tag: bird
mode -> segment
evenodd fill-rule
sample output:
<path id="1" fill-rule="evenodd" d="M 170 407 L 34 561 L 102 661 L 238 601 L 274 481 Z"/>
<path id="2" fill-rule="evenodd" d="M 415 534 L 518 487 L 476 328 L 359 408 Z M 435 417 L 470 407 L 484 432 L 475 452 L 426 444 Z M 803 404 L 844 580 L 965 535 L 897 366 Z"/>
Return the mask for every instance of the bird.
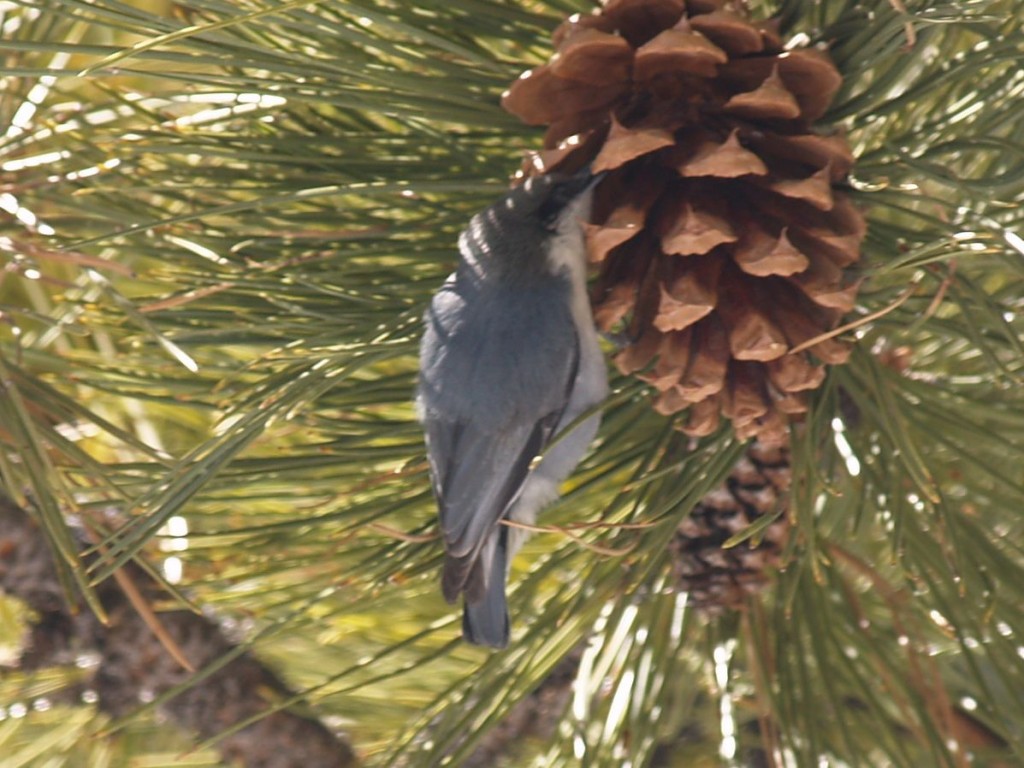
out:
<path id="1" fill-rule="evenodd" d="M 599 405 L 608 395 L 607 367 L 594 324 L 586 287 L 586 250 L 582 224 L 589 217 L 593 188 L 601 179 L 587 168 L 572 175 L 550 173 L 528 179 L 472 218 L 458 238 L 459 265 L 433 297 L 424 317 L 416 403 L 423 430 L 445 552 L 440 589 L 450 605 L 463 598 L 462 635 L 468 643 L 498 649 L 508 646 L 510 633 L 505 589 L 510 561 L 528 534 L 517 524 L 533 525 L 540 510 L 558 497 L 560 485 L 574 470 L 597 435 L 600 420 Z"/>

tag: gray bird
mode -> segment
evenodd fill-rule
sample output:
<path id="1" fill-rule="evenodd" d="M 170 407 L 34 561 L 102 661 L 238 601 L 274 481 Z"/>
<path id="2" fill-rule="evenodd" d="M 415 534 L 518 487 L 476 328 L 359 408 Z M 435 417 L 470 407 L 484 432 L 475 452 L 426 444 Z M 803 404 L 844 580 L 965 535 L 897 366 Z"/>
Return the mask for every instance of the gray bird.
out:
<path id="1" fill-rule="evenodd" d="M 587 170 L 573 176 L 542 176 L 531 179 L 473 218 L 459 239 L 460 264 L 432 300 L 421 345 L 418 401 L 445 548 L 442 591 L 449 604 L 464 596 L 463 635 L 471 643 L 499 648 L 508 644 L 509 630 L 505 585 L 509 562 L 526 537 L 524 531 L 502 524 L 502 520 L 533 524 L 540 509 L 558 496 L 558 487 L 576 467 L 598 430 L 598 413 L 560 435 L 578 416 L 607 397 L 607 367 L 598 343 L 586 290 L 586 257 L 581 224 L 589 215 L 592 188 L 598 179 Z"/>

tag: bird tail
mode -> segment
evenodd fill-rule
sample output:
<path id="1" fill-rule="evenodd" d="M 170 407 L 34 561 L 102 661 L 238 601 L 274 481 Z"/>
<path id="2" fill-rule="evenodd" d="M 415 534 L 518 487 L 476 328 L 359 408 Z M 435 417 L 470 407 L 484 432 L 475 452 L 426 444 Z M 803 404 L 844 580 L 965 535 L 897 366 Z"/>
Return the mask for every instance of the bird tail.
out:
<path id="1" fill-rule="evenodd" d="M 469 643 L 496 648 L 505 648 L 509 641 L 509 619 L 505 592 L 508 554 L 508 527 L 502 525 L 490 534 L 492 541 L 485 545 L 473 570 L 486 580 L 486 588 L 482 595 L 473 595 L 467 589 L 463 615 L 463 636 Z"/>

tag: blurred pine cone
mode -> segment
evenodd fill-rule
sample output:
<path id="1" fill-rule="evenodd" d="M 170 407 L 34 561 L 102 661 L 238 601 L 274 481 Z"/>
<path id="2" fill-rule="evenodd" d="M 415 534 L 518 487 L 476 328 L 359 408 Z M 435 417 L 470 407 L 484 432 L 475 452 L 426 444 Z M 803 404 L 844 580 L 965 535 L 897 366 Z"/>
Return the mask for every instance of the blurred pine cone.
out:
<path id="1" fill-rule="evenodd" d="M 841 76 L 825 54 L 815 49 L 787 49 L 770 22 L 755 23 L 716 0 L 610 0 L 592 15 L 570 17 L 553 34 L 557 51 L 547 64 L 523 74 L 503 96 L 503 106 L 529 124 L 547 125 L 544 150 L 528 156 L 523 175 L 574 170 L 590 162 L 594 171 L 609 171 L 596 190 L 592 223 L 587 225 L 589 256 L 600 268 L 594 296 L 595 319 L 602 330 L 622 329 L 631 342 L 615 359 L 622 373 L 636 373 L 659 392 L 654 408 L 666 415 L 690 408 L 683 430 L 696 436 L 712 433 L 723 414 L 741 438 L 756 436 L 765 442 L 785 440 L 789 419 L 807 409 L 805 393 L 822 383 L 825 365 L 844 362 L 849 350 L 835 339 L 821 341 L 804 352 L 789 355 L 791 349 L 832 329 L 853 306 L 857 287 L 847 268 L 857 261 L 865 227 L 863 217 L 836 186 L 848 173 L 854 160 L 844 138 L 812 131 L 841 84 Z"/>
<path id="2" fill-rule="evenodd" d="M 713 613 L 741 607 L 748 596 L 758 593 L 770 580 L 770 573 L 779 566 L 791 524 L 784 513 L 756 536 L 728 549 L 721 546 L 730 538 L 766 515 L 775 515 L 785 505 L 791 478 L 788 450 L 754 442 L 722 486 L 705 497 L 679 527 L 669 547 L 677 589 L 688 593 L 688 605 L 702 611 Z"/>

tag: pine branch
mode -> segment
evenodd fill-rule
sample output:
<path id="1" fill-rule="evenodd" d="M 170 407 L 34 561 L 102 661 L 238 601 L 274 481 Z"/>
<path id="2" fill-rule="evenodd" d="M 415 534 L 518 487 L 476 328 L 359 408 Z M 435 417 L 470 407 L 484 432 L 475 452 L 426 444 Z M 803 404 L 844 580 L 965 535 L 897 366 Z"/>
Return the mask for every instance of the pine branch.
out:
<path id="1" fill-rule="evenodd" d="M 88 686 L 96 692 L 100 709 L 118 718 L 134 711 L 146 697 L 159 697 L 182 687 L 159 705 L 159 711 L 200 741 L 213 740 L 224 761 L 250 768 L 345 768 L 359 763 L 351 746 L 315 719 L 284 709 L 275 709 L 275 703 L 292 698 L 292 692 L 276 674 L 247 652 L 239 652 L 212 620 L 187 610 L 171 610 L 157 614 L 161 625 L 195 668 L 201 671 L 197 681 L 170 654 L 114 581 L 106 581 L 96 589 L 108 618 L 106 626 L 90 611 L 66 602 L 45 538 L 28 513 L 0 494 L 0 589 L 25 602 L 37 616 L 18 667 L 27 670 L 72 663 L 77 655 L 90 652 L 100 657 Z M 162 598 L 160 587 L 135 566 L 126 569 L 145 601 L 152 603 Z M 231 659 L 218 668 L 219 660 Z M 212 673 L 201 672 L 212 666 Z"/>
<path id="2" fill-rule="evenodd" d="M 679 525 L 728 474 L 739 453 L 719 440 L 690 444 L 649 408 L 650 388 L 618 379 L 596 450 L 544 521 L 583 535 L 537 535 L 528 547 L 512 598 L 521 631 L 509 653 L 485 658 L 457 645 L 435 590 L 434 514 L 410 402 L 420 310 L 452 266 L 456 233 L 539 136 L 498 109 L 498 95 L 517 74 L 550 54 L 547 34 L 579 2 L 476 0 L 299 5 L 281 0 L 187 0 L 165 16 L 117 1 L 27 0 L 0 11 L 9 87 L 0 91 L 0 188 L 17 217 L 0 222 L 1 318 L 0 476 L 8 488 L 30 488 L 49 548 L 15 580 L 24 590 L 51 580 L 49 551 L 60 552 L 64 581 L 89 581 L 65 522 L 68 509 L 88 522 L 113 506 L 125 514 L 103 568 L 161 543 L 179 544 L 189 596 L 228 615 L 260 617 L 260 649 L 292 678 L 318 690 L 320 711 L 351 720 L 367 755 L 386 763 L 393 745 L 418 766 L 451 752 L 456 764 L 489 740 L 508 711 L 521 718 L 548 672 L 585 636 L 601 651 L 577 677 L 586 690 L 573 742 L 554 740 L 545 766 L 578 765 L 578 743 L 592 766 L 642 764 L 669 742 L 676 764 L 711 764 L 718 759 L 720 697 L 755 705 L 782 760 L 910 767 L 949 764 L 952 739 L 969 760 L 1024 753 L 1024 666 L 1018 653 L 1024 590 L 1021 454 L 1024 449 L 1020 282 L 1022 171 L 1019 0 L 749 1 L 757 18 L 781 12 L 784 30 L 827 45 L 845 80 L 825 120 L 844 127 L 857 156 L 853 199 L 870 215 L 863 283 L 854 316 L 857 350 L 811 401 L 805 440 L 794 446 L 787 567 L 733 658 L 730 691 L 717 691 L 709 657 L 738 636 L 728 617 L 701 618 L 669 582 L 670 552 Z M 108 632 L 85 611 L 69 613 L 57 587 L 36 597 L 56 602 L 35 627 L 39 663 L 98 647 Z M 117 589 L 103 583 L 101 601 L 111 616 L 151 636 Z M 962 702 L 994 737 L 973 741 L 947 725 Z M 870 565 L 866 575 L 829 556 L 834 541 Z M 177 515 L 188 534 L 160 534 L 158 524 Z M 54 737 L 43 712 L 19 721 Z M 159 618 L 177 639 L 186 635 L 170 611 Z M 901 600 L 889 601 L 871 578 L 894 585 Z M 739 725 L 740 753 L 760 741 Z M 927 693 L 945 689 L 951 706 L 936 707 Z M 416 730 L 429 728 L 435 751 L 425 750 Z M 152 744 L 140 744 L 131 757 L 149 761 Z M 152 657 L 168 663 L 166 648 L 152 644 Z"/>
<path id="3" fill-rule="evenodd" d="M 464 768 L 485 768 L 498 764 L 500 760 L 519 755 L 526 740 L 550 741 L 555 734 L 573 693 L 573 684 L 578 671 L 584 645 L 579 645 L 564 656 L 531 693 L 517 702 L 499 723 L 482 739 L 473 752 L 462 764 Z"/>

